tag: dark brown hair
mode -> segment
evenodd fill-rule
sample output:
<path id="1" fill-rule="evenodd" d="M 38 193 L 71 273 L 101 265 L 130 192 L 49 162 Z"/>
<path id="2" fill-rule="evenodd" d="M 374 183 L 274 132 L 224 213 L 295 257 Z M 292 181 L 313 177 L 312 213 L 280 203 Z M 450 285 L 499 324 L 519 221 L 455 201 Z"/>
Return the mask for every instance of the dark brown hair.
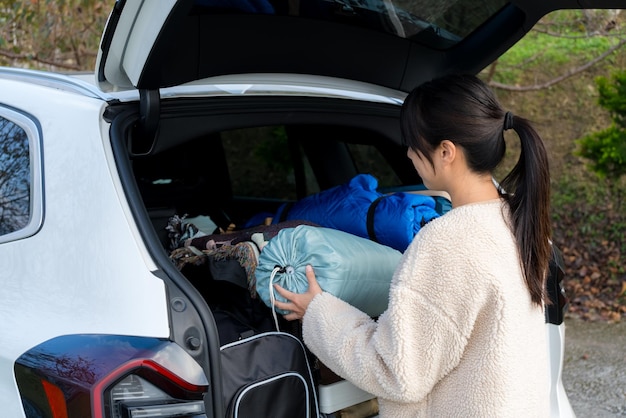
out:
<path id="1" fill-rule="evenodd" d="M 518 161 L 512 170 L 500 184 L 500 194 L 509 203 L 514 231 L 527 286 L 533 302 L 540 305 L 548 301 L 545 292 L 545 279 L 551 252 L 551 232 L 549 211 L 550 201 L 550 188 L 549 167 L 546 150 L 540 137 L 529 121 L 504 110 L 489 87 L 474 75 L 450 75 L 424 83 L 411 92 L 405 100 L 402 110 L 401 124 L 403 139 L 407 146 L 425 156 L 432 165 L 432 152 L 445 138 L 463 148 L 469 168 L 478 174 L 492 173 L 504 157 L 506 149 L 504 134 L 505 129 L 512 129 L 518 134 L 521 144 L 521 153 Z"/>

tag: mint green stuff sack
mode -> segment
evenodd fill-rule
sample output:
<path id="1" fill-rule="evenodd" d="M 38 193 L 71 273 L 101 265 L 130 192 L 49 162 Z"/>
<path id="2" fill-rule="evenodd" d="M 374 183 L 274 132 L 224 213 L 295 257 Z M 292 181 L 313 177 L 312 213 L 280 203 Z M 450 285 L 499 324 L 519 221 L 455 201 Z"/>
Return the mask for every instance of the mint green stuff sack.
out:
<path id="1" fill-rule="evenodd" d="M 256 292 L 268 307 L 273 308 L 272 298 L 285 302 L 284 298 L 274 290 L 271 284 L 276 283 L 288 290 L 297 293 L 302 293 L 309 289 L 305 271 L 306 265 L 312 265 L 317 279 L 322 289 L 347 302 L 373 317 L 379 316 L 387 307 L 391 279 L 402 255 L 398 250 L 349 233 L 334 229 L 303 225 L 298 227 L 284 229 L 268 242 L 261 252 L 256 270 Z M 283 314 L 288 313 L 274 307 L 276 312 Z"/>

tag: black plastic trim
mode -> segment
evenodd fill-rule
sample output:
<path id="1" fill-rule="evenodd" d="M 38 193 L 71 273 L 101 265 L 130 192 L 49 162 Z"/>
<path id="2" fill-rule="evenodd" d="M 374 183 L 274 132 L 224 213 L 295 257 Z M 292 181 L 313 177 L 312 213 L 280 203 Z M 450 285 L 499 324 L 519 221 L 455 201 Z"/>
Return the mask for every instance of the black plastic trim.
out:
<path id="1" fill-rule="evenodd" d="M 332 98 L 260 96 L 240 97 L 229 97 L 173 99 L 164 99 L 161 103 L 161 117 L 158 135 L 153 152 L 158 153 L 184 142 L 186 138 L 230 129 L 278 124 L 305 124 L 346 125 L 346 121 L 352 120 L 354 126 L 382 133 L 395 140 L 400 144 L 400 128 L 398 123 L 401 106 L 392 104 L 374 103 Z"/>
<path id="2" fill-rule="evenodd" d="M 129 147 L 133 156 L 149 154 L 154 146 L 159 125 L 160 111 L 160 93 L 158 89 L 154 90 L 142 90 L 139 91 L 140 95 L 140 120 L 137 133 L 131 140 Z"/>
<path id="3" fill-rule="evenodd" d="M 165 282 L 168 296 L 171 339 L 186 350 L 203 368 L 210 382 L 209 389 L 210 397 L 205 400 L 205 406 L 207 410 L 207 417 L 223 417 L 224 409 L 221 391 L 221 369 L 219 349 L 219 336 L 215 322 L 205 301 L 195 288 L 184 278 L 169 259 L 156 234 L 147 214 L 134 178 L 124 137 L 137 126 L 140 116 L 139 107 L 121 112 L 113 121 L 111 128 L 111 138 L 113 151 L 123 188 L 138 228 L 149 253 L 162 269 L 154 273 Z"/>
<path id="4" fill-rule="evenodd" d="M 566 296 L 563 282 L 565 274 L 564 262 L 561 251 L 554 245 L 552 247 L 552 256 L 549 265 L 549 271 L 547 281 L 547 290 L 551 303 L 546 306 L 546 322 L 551 324 L 558 325 L 562 324 L 569 304 L 568 298 Z"/>
<path id="5" fill-rule="evenodd" d="M 104 73 L 104 69 L 110 49 L 114 33 L 118 25 L 121 14 L 127 0 L 117 0 L 109 16 L 100 44 L 101 55 L 100 65 L 97 71 L 97 78 L 100 83 L 106 81 L 106 77 Z"/>

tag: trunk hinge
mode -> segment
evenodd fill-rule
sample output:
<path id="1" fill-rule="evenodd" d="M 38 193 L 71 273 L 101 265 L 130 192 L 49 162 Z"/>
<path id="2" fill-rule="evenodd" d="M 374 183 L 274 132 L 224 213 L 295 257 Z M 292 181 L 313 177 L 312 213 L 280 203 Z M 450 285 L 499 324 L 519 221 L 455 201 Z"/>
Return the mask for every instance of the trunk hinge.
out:
<path id="1" fill-rule="evenodd" d="M 157 132 L 159 127 L 160 113 L 160 93 L 158 89 L 153 90 L 139 89 L 140 97 L 140 119 L 137 127 L 136 134 L 131 143 L 131 152 L 135 155 L 144 155 L 149 154 L 152 150 L 156 141 Z"/>

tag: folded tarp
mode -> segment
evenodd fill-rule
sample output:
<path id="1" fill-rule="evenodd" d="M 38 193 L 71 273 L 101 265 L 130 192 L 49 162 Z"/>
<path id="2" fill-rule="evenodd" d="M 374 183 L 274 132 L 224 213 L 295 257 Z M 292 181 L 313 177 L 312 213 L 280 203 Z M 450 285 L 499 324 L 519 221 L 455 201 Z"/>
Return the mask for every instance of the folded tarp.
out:
<path id="1" fill-rule="evenodd" d="M 440 215 L 435 209 L 435 199 L 430 196 L 402 192 L 387 194 L 377 192 L 378 180 L 370 174 L 361 174 L 356 176 L 348 183 L 306 197 L 294 203 L 281 206 L 274 218 L 274 222 L 289 220 L 306 220 L 325 227 L 341 230 L 392 247 L 403 253 L 418 232 L 426 223 Z"/>
<path id="2" fill-rule="evenodd" d="M 256 270 L 256 291 L 268 307 L 273 307 L 272 298 L 283 302 L 286 300 L 274 290 L 272 285 L 276 283 L 288 290 L 297 293 L 303 293 L 309 288 L 305 270 L 307 264 L 312 265 L 321 288 L 358 308 L 373 317 L 377 317 L 387 308 L 390 282 L 401 257 L 401 253 L 393 248 L 339 230 L 321 227 L 302 225 L 295 228 L 284 229 L 268 242 L 261 252 Z M 276 313 L 286 314 L 285 312 L 275 308 Z"/>

